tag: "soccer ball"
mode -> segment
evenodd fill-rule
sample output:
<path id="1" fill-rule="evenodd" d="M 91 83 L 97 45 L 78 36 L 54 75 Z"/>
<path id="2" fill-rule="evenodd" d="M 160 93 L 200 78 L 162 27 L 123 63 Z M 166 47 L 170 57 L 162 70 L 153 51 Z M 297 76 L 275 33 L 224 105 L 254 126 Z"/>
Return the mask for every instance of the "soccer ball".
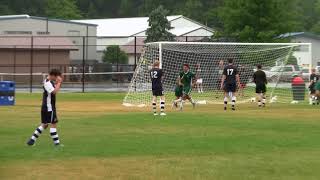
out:
<path id="1" fill-rule="evenodd" d="M 251 104 L 252 103 L 256 102 L 256 98 L 254 97 L 250 99 Z"/>
<path id="2" fill-rule="evenodd" d="M 276 103 L 277 101 L 277 96 L 273 96 L 275 97 L 272 97 L 270 103 Z"/>

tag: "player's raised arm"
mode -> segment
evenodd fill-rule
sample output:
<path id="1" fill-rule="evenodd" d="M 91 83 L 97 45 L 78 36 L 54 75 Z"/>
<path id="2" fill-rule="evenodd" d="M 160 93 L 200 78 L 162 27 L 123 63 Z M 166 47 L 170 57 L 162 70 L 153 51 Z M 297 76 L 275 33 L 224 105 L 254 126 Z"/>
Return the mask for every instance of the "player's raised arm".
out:
<path id="1" fill-rule="evenodd" d="M 62 83 L 63 80 L 61 76 L 58 76 L 56 80 L 56 85 L 54 91 L 52 93 L 56 94 L 60 91 Z"/>

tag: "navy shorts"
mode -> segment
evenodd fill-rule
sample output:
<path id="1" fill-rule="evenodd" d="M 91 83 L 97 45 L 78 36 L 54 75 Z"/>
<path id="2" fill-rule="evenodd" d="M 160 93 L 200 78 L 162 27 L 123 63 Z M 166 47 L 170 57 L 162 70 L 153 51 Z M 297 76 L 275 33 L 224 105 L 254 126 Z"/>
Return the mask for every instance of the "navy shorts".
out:
<path id="1" fill-rule="evenodd" d="M 44 124 L 54 124 L 58 123 L 58 121 L 56 111 L 46 112 L 48 111 L 41 111 L 41 122 Z"/>
<path id="2" fill-rule="evenodd" d="M 236 83 L 225 83 L 224 86 L 224 91 L 227 92 L 234 92 L 232 93 L 236 92 L 237 88 L 237 87 Z"/>
<path id="3" fill-rule="evenodd" d="M 152 90 L 153 97 L 154 96 L 158 96 L 156 97 L 160 96 L 163 96 L 164 94 L 163 90 L 162 89 L 160 90 Z"/>

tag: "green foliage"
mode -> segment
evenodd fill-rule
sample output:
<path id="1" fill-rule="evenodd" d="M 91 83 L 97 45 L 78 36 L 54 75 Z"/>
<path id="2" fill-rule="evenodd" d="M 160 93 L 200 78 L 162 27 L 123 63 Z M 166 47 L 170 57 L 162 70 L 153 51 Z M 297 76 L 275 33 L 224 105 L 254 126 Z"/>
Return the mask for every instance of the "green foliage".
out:
<path id="1" fill-rule="evenodd" d="M 191 18 L 196 18 L 194 19 L 200 21 L 203 20 L 204 13 L 203 9 L 203 5 L 201 1 L 199 0 L 187 0 L 186 4 L 185 5 L 185 11 L 184 9 L 185 14 L 184 15 Z"/>
<path id="2" fill-rule="evenodd" d="M 288 65 L 298 65 L 298 61 L 296 57 L 294 55 L 293 57 L 293 52 L 291 52 L 290 56 L 287 62 Z"/>
<path id="3" fill-rule="evenodd" d="M 9 107 L 1 107 L 0 116 L 1 127 L 0 132 L 1 139 L 0 152 L 0 179 L 4 180 L 23 179 L 75 179 L 83 180 L 92 179 L 145 179 L 224 180 L 242 180 L 246 179 L 267 180 L 315 180 L 320 179 L 320 158 L 319 107 L 313 107 L 307 104 L 290 105 L 290 103 L 274 103 L 264 110 L 255 108 L 253 104 L 239 104 L 239 112 L 228 113 L 221 111 L 221 105 L 203 105 L 194 111 L 187 105 L 184 112 L 170 112 L 166 118 L 150 116 L 149 108 L 126 108 L 121 105 L 125 93 L 62 93 L 58 95 L 59 115 L 58 131 L 61 141 L 66 146 L 61 149 L 54 147 L 48 129 L 40 136 L 35 147 L 28 147 L 24 146 L 25 141 L 31 136 L 39 121 L 38 108 L 41 93 L 17 93 L 17 106 Z M 254 97 L 255 93 L 251 87 L 250 97 Z M 291 92 L 287 91 L 286 96 L 290 97 Z"/>
<path id="4" fill-rule="evenodd" d="M 146 32 L 147 38 L 145 41 L 148 42 L 166 41 L 170 41 L 174 40 L 174 35 L 168 31 L 173 28 L 171 26 L 171 25 L 167 18 L 167 16 L 169 13 L 170 12 L 162 7 L 164 6 L 159 6 L 158 8 L 151 12 L 148 22 L 149 22 L 149 27 Z"/>
<path id="5" fill-rule="evenodd" d="M 273 42 L 275 37 L 281 34 L 288 32 L 294 31 L 296 26 L 295 14 L 291 11 L 295 5 L 295 1 L 291 0 L 284 0 L 280 1 L 276 0 L 247 0 L 243 1 L 235 0 L 229 0 L 224 2 L 224 6 L 219 9 L 218 14 L 219 17 L 223 23 L 223 27 L 222 34 L 224 37 L 228 37 L 241 42 Z"/>
<path id="6" fill-rule="evenodd" d="M 74 0 L 47 0 L 46 5 L 45 11 L 47 16 L 51 18 L 71 19 L 78 19 L 82 17 L 81 14 L 81 13 L 76 5 L 76 1 Z"/>
<path id="7" fill-rule="evenodd" d="M 12 13 L 11 9 L 7 6 L 9 5 L 4 4 L 0 4 L 0 13 L 3 15 L 8 15 Z"/>
<path id="8" fill-rule="evenodd" d="M 320 0 L 307 0 L 303 1 L 299 0 L 174 0 L 176 1 L 168 0 L 104 0 L 0 0 L 0 15 L 17 14 L 27 14 L 37 16 L 47 16 L 53 18 L 71 19 L 86 18 L 86 19 L 95 18 L 129 17 L 144 16 L 149 16 L 151 12 L 161 5 L 166 9 L 170 11 L 170 15 L 177 14 L 181 14 L 207 25 L 218 31 L 217 37 L 226 36 L 241 41 L 246 41 L 250 42 L 257 41 L 264 41 L 266 42 L 273 41 L 272 37 L 281 33 L 285 33 L 291 31 L 301 31 L 312 32 L 320 34 Z"/>
<path id="9" fill-rule="evenodd" d="M 104 50 L 103 54 L 103 58 L 102 60 L 106 63 L 114 64 L 116 63 L 123 64 L 127 64 L 128 62 L 128 55 L 123 51 L 122 51 L 118 45 L 111 45 L 113 46 L 109 46 Z"/>

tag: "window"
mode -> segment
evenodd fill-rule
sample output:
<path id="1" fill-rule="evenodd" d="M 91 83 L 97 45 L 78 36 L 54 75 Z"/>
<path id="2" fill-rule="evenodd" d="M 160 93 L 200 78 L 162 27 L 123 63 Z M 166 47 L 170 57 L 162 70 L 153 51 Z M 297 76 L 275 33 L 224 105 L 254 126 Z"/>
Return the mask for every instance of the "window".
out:
<path id="1" fill-rule="evenodd" d="M 39 32 L 38 30 L 37 35 L 50 35 L 50 32 L 40 31 Z"/>
<path id="2" fill-rule="evenodd" d="M 4 31 L 4 34 L 13 35 L 32 35 L 32 31 Z"/>
<path id="3" fill-rule="evenodd" d="M 284 72 L 293 72 L 293 68 L 291 67 L 285 67 L 284 70 Z"/>
<path id="4" fill-rule="evenodd" d="M 68 32 L 68 36 L 80 36 L 80 31 L 74 30 L 69 30 Z"/>

